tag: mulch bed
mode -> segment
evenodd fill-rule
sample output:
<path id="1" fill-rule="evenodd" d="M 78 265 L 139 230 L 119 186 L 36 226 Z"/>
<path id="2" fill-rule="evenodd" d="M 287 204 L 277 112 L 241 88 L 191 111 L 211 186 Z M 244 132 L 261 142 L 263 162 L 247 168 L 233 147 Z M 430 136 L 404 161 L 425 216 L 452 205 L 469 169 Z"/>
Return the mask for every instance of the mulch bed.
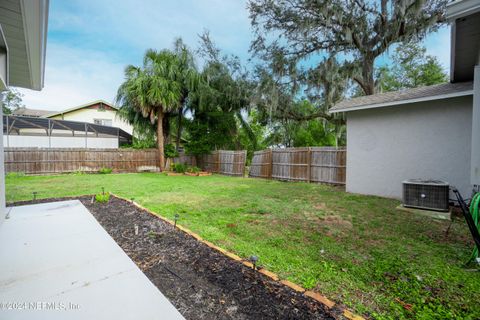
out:
<path id="1" fill-rule="evenodd" d="M 108 204 L 92 203 L 92 197 L 80 197 L 79 199 L 89 210 L 104 228 L 146 275 L 172 303 L 186 319 L 331 319 L 340 318 L 339 311 L 328 310 L 318 302 L 299 293 L 223 255 L 160 219 L 126 201 L 113 197 Z M 38 200 L 34 203 L 66 200 L 63 198 Z M 17 205 L 33 203 L 29 201 L 14 204 Z"/>

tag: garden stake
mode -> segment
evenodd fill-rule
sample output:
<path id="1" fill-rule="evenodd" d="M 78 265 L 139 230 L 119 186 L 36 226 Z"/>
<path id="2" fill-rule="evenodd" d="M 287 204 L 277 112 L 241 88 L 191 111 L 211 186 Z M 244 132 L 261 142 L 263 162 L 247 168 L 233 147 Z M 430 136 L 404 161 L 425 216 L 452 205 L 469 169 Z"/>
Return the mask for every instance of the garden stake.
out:
<path id="1" fill-rule="evenodd" d="M 174 219 L 174 228 L 176 228 L 177 221 L 179 218 L 179 214 L 175 214 Z"/>
<path id="2" fill-rule="evenodd" d="M 104 187 L 102 187 L 102 195 L 104 195 L 105 194 L 104 189 Z"/>
<path id="3" fill-rule="evenodd" d="M 256 270 L 256 263 L 258 262 L 259 258 L 257 256 L 253 255 L 250 257 L 250 261 L 251 261 L 253 266 L 253 270 Z"/>

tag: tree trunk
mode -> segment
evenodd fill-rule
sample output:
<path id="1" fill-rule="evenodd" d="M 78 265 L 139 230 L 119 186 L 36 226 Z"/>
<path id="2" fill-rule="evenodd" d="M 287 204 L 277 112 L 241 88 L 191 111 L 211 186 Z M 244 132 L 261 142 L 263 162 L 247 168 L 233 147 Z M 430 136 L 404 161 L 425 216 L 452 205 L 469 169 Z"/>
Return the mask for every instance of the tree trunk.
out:
<path id="1" fill-rule="evenodd" d="M 364 91 L 365 95 L 371 95 L 375 94 L 375 90 L 374 71 L 374 59 L 369 57 L 366 57 L 363 64 L 362 71 L 363 84 L 364 84 L 362 87 Z"/>
<path id="2" fill-rule="evenodd" d="M 168 144 L 171 143 L 170 138 L 170 118 L 171 114 L 169 113 L 163 113 L 163 128 L 164 144 Z"/>
<path id="3" fill-rule="evenodd" d="M 164 138 L 163 125 L 163 121 L 164 115 L 163 110 L 159 109 L 157 117 L 158 117 L 157 122 L 157 142 L 159 155 L 160 169 L 162 171 L 164 171 L 165 164 L 164 147 Z"/>
<path id="4" fill-rule="evenodd" d="M 176 151 L 179 152 L 180 143 L 181 139 L 182 127 L 183 107 L 180 107 L 178 111 L 177 125 L 177 129 L 176 146 Z"/>

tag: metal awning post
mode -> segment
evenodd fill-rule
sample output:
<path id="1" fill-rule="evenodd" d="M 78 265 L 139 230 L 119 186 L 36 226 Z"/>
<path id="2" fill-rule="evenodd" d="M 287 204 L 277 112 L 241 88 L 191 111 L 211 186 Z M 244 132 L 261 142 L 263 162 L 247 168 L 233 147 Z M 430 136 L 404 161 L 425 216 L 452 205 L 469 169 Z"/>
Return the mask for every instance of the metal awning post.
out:
<path id="1" fill-rule="evenodd" d="M 85 126 L 85 148 L 87 148 L 88 144 L 87 145 L 87 140 L 88 130 L 86 122 L 84 126 Z"/>
<path id="2" fill-rule="evenodd" d="M 9 127 L 9 117 L 7 114 L 6 118 L 7 136 L 6 134 L 7 140 L 7 147 L 9 147 L 9 132 L 10 134 L 9 130 L 10 132 Z"/>
<path id="3" fill-rule="evenodd" d="M 49 148 L 51 148 L 51 121 L 52 120 L 48 119 L 48 136 L 49 144 Z"/>

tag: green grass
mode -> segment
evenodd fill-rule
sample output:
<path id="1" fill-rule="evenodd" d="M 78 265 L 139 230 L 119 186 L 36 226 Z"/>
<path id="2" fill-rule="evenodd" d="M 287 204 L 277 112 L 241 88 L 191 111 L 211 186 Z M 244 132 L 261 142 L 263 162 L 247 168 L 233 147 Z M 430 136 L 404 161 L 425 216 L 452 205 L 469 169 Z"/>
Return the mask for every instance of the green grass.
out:
<path id="1" fill-rule="evenodd" d="M 35 190 L 38 198 L 58 197 L 100 193 L 102 188 L 126 198 L 131 198 L 162 216 L 172 219 L 175 213 L 180 213 L 179 223 L 218 245 L 245 257 L 255 254 L 259 256 L 261 265 L 285 278 L 320 292 L 358 312 L 375 318 L 396 319 L 400 318 L 435 319 L 457 318 L 468 319 L 480 318 L 480 273 L 466 271 L 462 266 L 469 256 L 473 245 L 468 230 L 461 219 L 454 223 L 447 238 L 445 232 L 449 224 L 395 210 L 398 201 L 346 193 L 337 188 L 317 184 L 277 182 L 258 179 L 234 178 L 215 175 L 206 177 L 172 176 L 145 173 L 139 174 L 32 176 L 12 175 L 6 177 L 7 201 L 30 200 Z"/>

